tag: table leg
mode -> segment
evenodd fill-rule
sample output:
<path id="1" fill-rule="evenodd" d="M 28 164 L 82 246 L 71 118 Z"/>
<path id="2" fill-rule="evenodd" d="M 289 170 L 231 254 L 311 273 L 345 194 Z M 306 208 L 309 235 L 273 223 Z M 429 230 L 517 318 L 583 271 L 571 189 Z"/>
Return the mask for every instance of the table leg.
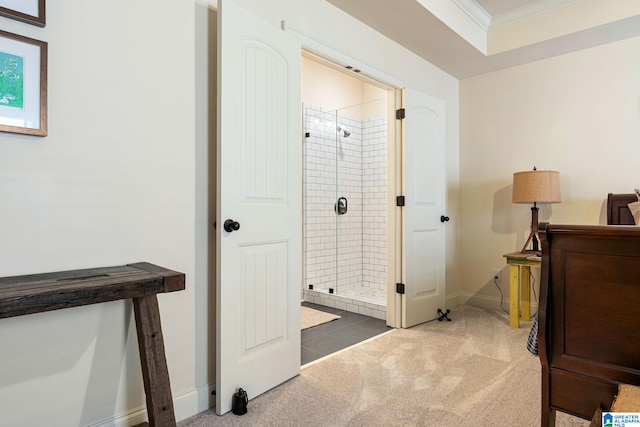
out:
<path id="1" fill-rule="evenodd" d="M 509 298 L 510 302 L 509 306 L 510 316 L 510 327 L 515 328 L 519 328 L 519 265 L 509 265 L 510 289 L 510 294 Z"/>
<path id="2" fill-rule="evenodd" d="M 133 298 L 133 302 L 141 361 L 149 423 L 151 427 L 166 426 L 176 426 L 176 423 L 166 360 L 157 298 L 155 293 L 141 297 Z"/>
<path id="3" fill-rule="evenodd" d="M 527 322 L 530 321 L 530 270 L 530 266 L 521 266 L 521 276 L 520 280 L 521 286 L 520 293 L 521 291 L 522 313 L 522 320 Z"/>

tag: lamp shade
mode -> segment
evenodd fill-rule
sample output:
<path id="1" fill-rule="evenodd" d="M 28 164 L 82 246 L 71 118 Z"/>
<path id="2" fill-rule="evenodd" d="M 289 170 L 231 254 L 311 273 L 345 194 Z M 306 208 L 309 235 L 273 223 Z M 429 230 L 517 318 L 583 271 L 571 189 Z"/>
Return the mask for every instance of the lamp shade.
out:
<path id="1" fill-rule="evenodd" d="M 513 174 L 512 203 L 561 203 L 559 172 L 547 170 L 534 170 L 532 171 L 517 172 Z"/>

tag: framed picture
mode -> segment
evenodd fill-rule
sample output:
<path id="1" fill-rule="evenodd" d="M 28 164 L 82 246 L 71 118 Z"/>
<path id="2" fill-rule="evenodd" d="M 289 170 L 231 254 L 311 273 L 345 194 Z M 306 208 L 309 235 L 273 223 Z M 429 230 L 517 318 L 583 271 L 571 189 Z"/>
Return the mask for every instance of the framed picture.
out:
<path id="1" fill-rule="evenodd" d="M 0 131 L 40 136 L 47 136 L 47 43 L 0 30 Z"/>
<path id="2" fill-rule="evenodd" d="M 43 27 L 46 25 L 45 0 L 0 0 L 0 15 L 38 26 Z"/>

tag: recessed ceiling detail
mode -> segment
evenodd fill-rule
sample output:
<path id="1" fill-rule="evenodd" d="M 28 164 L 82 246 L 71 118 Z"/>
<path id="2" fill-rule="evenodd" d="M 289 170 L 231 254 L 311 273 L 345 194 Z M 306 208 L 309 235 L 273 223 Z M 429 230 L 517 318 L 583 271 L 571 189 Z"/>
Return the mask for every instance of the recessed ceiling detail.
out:
<path id="1" fill-rule="evenodd" d="M 455 77 L 460 79 L 487 72 L 535 61 L 633 37 L 640 36 L 640 1 L 616 0 L 394 0 L 391 8 L 388 3 L 370 0 L 325 0 L 415 53 Z"/>

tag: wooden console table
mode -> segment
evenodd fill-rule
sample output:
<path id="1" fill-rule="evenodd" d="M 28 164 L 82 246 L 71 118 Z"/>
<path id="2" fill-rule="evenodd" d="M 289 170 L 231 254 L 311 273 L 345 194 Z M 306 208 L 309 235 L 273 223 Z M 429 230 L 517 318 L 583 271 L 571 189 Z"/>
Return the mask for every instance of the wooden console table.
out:
<path id="1" fill-rule="evenodd" d="M 518 252 L 503 255 L 507 260 L 509 266 L 510 294 L 510 302 L 509 306 L 510 318 L 510 327 L 515 328 L 519 328 L 519 320 L 520 302 L 522 306 L 522 317 L 523 321 L 530 321 L 530 266 L 541 267 L 541 257 L 534 257 L 531 253 L 525 254 Z"/>
<path id="2" fill-rule="evenodd" d="M 176 424 L 163 340 L 158 303 L 156 294 L 177 291 L 185 289 L 185 274 L 147 263 L 138 263 L 120 266 L 0 278 L 0 319 L 73 307 L 132 298 L 134 309 L 149 422 L 150 426 L 175 426 Z"/>

